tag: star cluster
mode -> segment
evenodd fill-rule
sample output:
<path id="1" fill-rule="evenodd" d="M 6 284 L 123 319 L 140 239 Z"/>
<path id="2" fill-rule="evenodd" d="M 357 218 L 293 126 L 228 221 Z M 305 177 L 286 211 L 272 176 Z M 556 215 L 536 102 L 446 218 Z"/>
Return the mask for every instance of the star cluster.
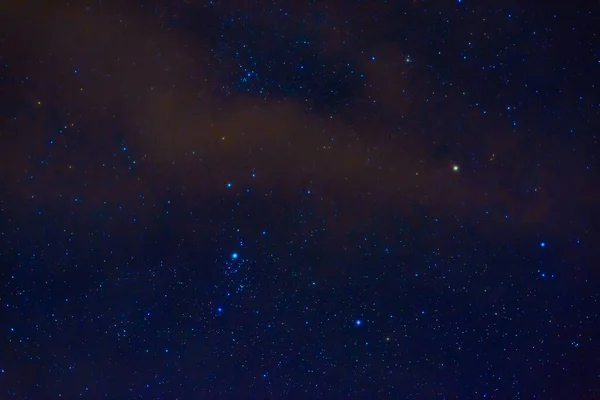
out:
<path id="1" fill-rule="evenodd" d="M 600 123 L 600 9 L 594 4 L 498 4 L 468 1 L 277 1 L 97 1 L 36 4 L 10 0 L 0 6 L 0 399 L 33 399 L 359 398 L 368 399 L 596 399 L 600 394 L 598 291 L 598 127 Z"/>

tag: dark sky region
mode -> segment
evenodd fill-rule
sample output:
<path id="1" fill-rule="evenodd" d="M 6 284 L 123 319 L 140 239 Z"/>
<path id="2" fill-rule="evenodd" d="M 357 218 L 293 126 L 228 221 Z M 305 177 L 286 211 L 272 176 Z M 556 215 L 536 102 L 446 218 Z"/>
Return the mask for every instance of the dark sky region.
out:
<path id="1" fill-rule="evenodd" d="M 597 2 L 387 1 L 6 1 L 0 2 L 0 399 L 600 399 L 600 347 L 598 249 L 600 86 L 600 7 Z"/>

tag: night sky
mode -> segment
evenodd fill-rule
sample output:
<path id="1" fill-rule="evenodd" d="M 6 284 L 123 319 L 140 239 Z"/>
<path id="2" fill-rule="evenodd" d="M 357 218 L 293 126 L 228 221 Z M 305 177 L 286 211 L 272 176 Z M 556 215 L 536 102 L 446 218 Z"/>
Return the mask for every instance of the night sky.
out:
<path id="1" fill-rule="evenodd" d="M 538 1 L 262 1 L 108 0 L 59 2 L 3 0 L 0 11 L 0 399 L 520 399 L 600 399 L 600 235 L 600 5 L 595 1 L 550 2 Z"/>

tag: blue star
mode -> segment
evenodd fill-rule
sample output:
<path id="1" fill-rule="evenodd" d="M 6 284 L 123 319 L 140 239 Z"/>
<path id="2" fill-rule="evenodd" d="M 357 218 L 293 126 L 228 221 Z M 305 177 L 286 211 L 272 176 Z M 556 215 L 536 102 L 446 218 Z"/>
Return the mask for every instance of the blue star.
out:
<path id="1" fill-rule="evenodd" d="M 360 319 L 358 319 L 355 321 L 355 325 L 357 326 L 361 326 L 362 322 Z"/>
<path id="2" fill-rule="evenodd" d="M 546 245 L 546 243 L 542 241 L 540 244 L 540 247 L 545 247 Z"/>
<path id="3" fill-rule="evenodd" d="M 231 254 L 231 258 L 233 259 L 237 259 L 239 257 L 238 253 L 235 252 Z"/>

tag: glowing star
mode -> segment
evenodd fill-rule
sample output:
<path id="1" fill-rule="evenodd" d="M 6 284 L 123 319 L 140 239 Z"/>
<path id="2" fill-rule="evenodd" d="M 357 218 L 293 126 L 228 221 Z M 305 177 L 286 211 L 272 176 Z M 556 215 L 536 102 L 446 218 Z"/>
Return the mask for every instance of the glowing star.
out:
<path id="1" fill-rule="evenodd" d="M 458 165 L 454 165 L 452 168 L 454 172 L 458 172 L 459 171 L 459 167 Z"/>
<path id="2" fill-rule="evenodd" d="M 360 319 L 358 319 L 355 321 L 355 325 L 357 326 L 361 326 L 362 322 Z"/>
<path id="3" fill-rule="evenodd" d="M 237 259 L 239 257 L 238 253 L 235 253 L 235 252 L 231 254 L 231 258 L 233 259 Z"/>

